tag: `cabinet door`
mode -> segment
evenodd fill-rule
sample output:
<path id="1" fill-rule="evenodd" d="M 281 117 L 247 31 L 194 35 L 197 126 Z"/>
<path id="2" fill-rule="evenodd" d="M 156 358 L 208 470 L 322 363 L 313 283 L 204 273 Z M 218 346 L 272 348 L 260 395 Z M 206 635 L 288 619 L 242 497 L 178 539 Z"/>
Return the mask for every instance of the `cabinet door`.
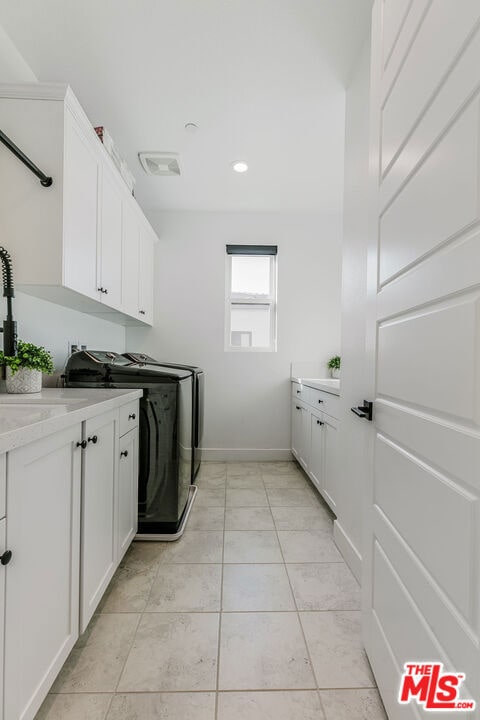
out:
<path id="1" fill-rule="evenodd" d="M 122 279 L 122 195 L 118 180 L 114 178 L 108 168 L 104 167 L 102 172 L 101 191 L 100 235 L 99 252 L 99 267 L 98 298 L 106 305 L 115 309 L 120 309 L 122 299 L 121 295 Z"/>
<path id="2" fill-rule="evenodd" d="M 68 110 L 65 119 L 64 191 L 63 244 L 64 251 L 63 272 L 63 280 L 65 286 L 91 298 L 98 299 L 97 282 L 97 245 L 99 161 L 90 144 Z"/>
<path id="3" fill-rule="evenodd" d="M 14 555 L 6 568 L 5 623 L 5 659 L 4 720 L 29 720 L 33 718 L 78 637 L 80 505 L 81 475 L 81 450 L 75 445 L 81 438 L 81 424 L 8 453 L 7 482 L 7 545 Z"/>
<path id="4" fill-rule="evenodd" d="M 4 697 L 3 687 L 4 669 L 4 654 L 3 650 L 4 646 L 5 606 L 5 584 L 6 566 L 0 564 L 0 698 Z M 3 518 L 0 522 L 0 554 L 3 554 L 7 550 L 6 543 L 6 520 Z M 0 701 L 0 718 L 3 718 L 3 703 Z"/>
<path id="5" fill-rule="evenodd" d="M 137 462 L 138 446 L 138 430 L 134 429 L 120 438 L 119 445 L 119 463 L 117 497 L 117 563 L 121 560 L 133 539 L 137 531 L 138 505 L 138 466 Z"/>
<path id="6" fill-rule="evenodd" d="M 292 405 L 291 432 L 291 447 L 292 453 L 299 462 L 302 454 L 301 448 L 302 438 L 302 420 L 301 407 L 297 401 L 293 398 Z"/>
<path id="7" fill-rule="evenodd" d="M 324 416 L 325 422 L 324 428 L 325 440 L 325 467 L 324 490 L 325 498 L 334 511 L 336 507 L 336 500 L 339 472 L 339 433 L 338 429 L 340 425 L 339 421 L 326 415 Z"/>
<path id="8" fill-rule="evenodd" d="M 153 324 L 153 306 L 154 302 L 153 295 L 154 252 L 154 243 L 151 235 L 141 231 L 140 240 L 139 271 L 139 313 L 140 319 L 144 320 L 146 323 Z"/>
<path id="9" fill-rule="evenodd" d="M 323 492 L 324 484 L 324 473 L 325 451 L 324 453 L 325 439 L 323 416 L 318 416 L 313 414 L 310 415 L 311 427 L 311 447 L 310 452 L 309 475 L 312 481 L 319 491 Z"/>
<path id="10" fill-rule="evenodd" d="M 83 454 L 82 534 L 80 632 L 83 633 L 116 569 L 116 548 L 115 527 L 116 507 L 115 480 L 118 469 L 117 440 L 118 420 L 118 411 L 111 411 L 88 420 L 85 424 L 85 438 L 87 446 Z"/>
<path id="11" fill-rule="evenodd" d="M 139 259 L 140 233 L 138 219 L 129 202 L 123 202 L 123 226 L 122 249 L 122 311 L 138 319 L 139 301 Z"/>

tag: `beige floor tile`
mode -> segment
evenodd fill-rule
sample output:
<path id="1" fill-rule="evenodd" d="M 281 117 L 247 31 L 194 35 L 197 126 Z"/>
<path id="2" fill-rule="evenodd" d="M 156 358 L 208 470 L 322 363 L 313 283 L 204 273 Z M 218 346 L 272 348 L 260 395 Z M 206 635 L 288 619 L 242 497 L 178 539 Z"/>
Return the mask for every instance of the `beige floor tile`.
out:
<path id="1" fill-rule="evenodd" d="M 260 463 L 261 472 L 264 474 L 286 475 L 301 474 L 300 466 L 295 462 L 279 461 L 274 461 L 272 462 L 264 462 Z"/>
<path id="2" fill-rule="evenodd" d="M 262 475 L 264 484 L 267 489 L 273 488 L 296 489 L 305 489 L 309 488 L 309 482 L 299 473 L 289 475 L 285 474 L 278 474 L 280 475 L 264 473 Z"/>
<path id="3" fill-rule="evenodd" d="M 234 462 L 227 464 L 227 478 L 231 478 L 235 476 L 239 476 L 258 475 L 261 471 L 261 464 L 256 462 Z"/>
<path id="4" fill-rule="evenodd" d="M 146 611 L 151 612 L 212 612 L 220 610 L 221 581 L 222 568 L 220 564 L 175 564 L 171 565 L 161 565 L 152 588 Z"/>
<path id="5" fill-rule="evenodd" d="M 331 534 L 333 530 L 333 514 L 324 506 L 318 503 L 318 506 L 296 507 L 272 507 L 271 510 L 277 530 L 282 531 L 288 531 L 318 529 L 328 530 Z"/>
<path id="6" fill-rule="evenodd" d="M 80 693 L 76 694 L 52 694 L 48 695 L 35 717 L 35 720 L 105 720 L 107 712 L 113 696 L 110 694 L 93 694 Z"/>
<path id="7" fill-rule="evenodd" d="M 151 562 L 136 562 L 135 557 L 140 555 L 144 549 L 140 549 L 128 554 L 119 567 L 111 581 L 98 607 L 99 612 L 107 613 L 130 612 L 143 612 L 158 568 L 158 549 L 150 555 L 156 559 Z"/>
<path id="8" fill-rule="evenodd" d="M 320 695 L 326 718 L 326 720 L 388 720 L 379 695 L 377 691 L 373 689 L 365 689 L 361 690 L 336 690 L 320 691 Z"/>
<path id="9" fill-rule="evenodd" d="M 226 478 L 227 467 L 226 463 L 202 462 L 197 476 L 201 480 L 207 478 Z"/>
<path id="10" fill-rule="evenodd" d="M 120 564 L 121 567 L 128 567 L 134 570 L 139 571 L 143 569 L 149 569 L 157 566 L 163 552 L 164 547 L 164 543 L 159 542 L 141 541 L 135 541 L 130 546 Z"/>
<path id="11" fill-rule="evenodd" d="M 224 560 L 225 563 L 283 563 L 282 556 L 277 538 L 277 534 L 273 531 L 225 531 Z"/>
<path id="12" fill-rule="evenodd" d="M 195 485 L 200 489 L 224 489 L 226 485 L 226 472 L 224 476 L 211 477 L 197 477 L 195 480 Z"/>
<path id="13" fill-rule="evenodd" d="M 257 507 L 268 506 L 267 495 L 263 487 L 259 488 L 233 489 L 227 489 L 226 496 L 226 503 L 227 507 Z"/>
<path id="14" fill-rule="evenodd" d="M 301 620 L 319 688 L 349 688 L 374 687 L 375 683 L 363 648 L 361 636 L 361 612 L 310 612 L 300 613 Z"/>
<path id="15" fill-rule="evenodd" d="M 53 693 L 62 693 L 83 692 L 88 693 L 114 691 L 133 640 L 140 616 L 136 614 L 98 614 L 93 617 L 85 635 L 71 652 L 52 688 Z"/>
<path id="16" fill-rule="evenodd" d="M 227 477 L 226 485 L 227 489 L 244 489 L 257 488 L 264 489 L 263 479 L 261 475 L 253 475 Z"/>
<path id="17" fill-rule="evenodd" d="M 119 694 L 114 697 L 106 720 L 214 720 L 215 714 L 215 693 L 145 693 Z M 91 720 L 86 716 L 84 720 Z"/>
<path id="18" fill-rule="evenodd" d="M 319 697 L 317 691 L 264 691 L 262 692 L 240 692 L 220 693 L 218 699 L 218 720 L 325 720 Z"/>
<path id="19" fill-rule="evenodd" d="M 196 507 L 195 504 L 187 523 L 187 529 L 190 530 L 213 531 L 223 531 L 224 527 L 224 521 L 225 511 L 223 507 Z"/>
<path id="20" fill-rule="evenodd" d="M 173 613 L 148 613 L 142 616 L 133 645 L 126 662 L 118 687 L 118 692 L 215 690 L 216 684 L 218 641 L 219 615 L 212 613 L 175 614 Z"/>
<path id="21" fill-rule="evenodd" d="M 275 530 L 275 527 L 271 511 L 269 507 L 250 508 L 228 508 L 227 506 L 225 516 L 225 530 Z"/>
<path id="22" fill-rule="evenodd" d="M 195 500 L 195 505 L 198 507 L 225 507 L 225 488 L 202 488 L 200 485 Z"/>
<path id="23" fill-rule="evenodd" d="M 307 530 L 305 531 L 279 531 L 278 535 L 284 558 L 286 563 L 331 562 L 343 562 L 342 556 L 336 547 L 330 532 L 323 530 Z"/>
<path id="24" fill-rule="evenodd" d="M 288 572 L 298 609 L 306 611 L 335 610 L 360 610 L 361 604 L 360 587 L 353 575 L 345 563 L 323 563 L 317 564 L 306 563 L 286 565 Z"/>
<path id="25" fill-rule="evenodd" d="M 223 610 L 240 612 L 247 611 L 292 611 L 296 610 L 286 571 L 284 565 L 278 564 L 263 565 L 249 564 L 239 564 L 237 565 L 225 565 L 223 577 Z"/>
<path id="26" fill-rule="evenodd" d="M 165 547 L 162 556 L 162 563 L 218 563 L 222 562 L 222 555 L 223 533 L 218 531 L 202 531 L 186 530 L 183 536 L 177 541 L 168 543 L 164 543 Z"/>
<path id="27" fill-rule="evenodd" d="M 267 488 L 267 493 L 269 504 L 273 507 L 291 507 L 316 506 L 318 503 L 318 499 L 310 489 L 306 488 Z"/>
<path id="28" fill-rule="evenodd" d="M 221 646 L 220 653 L 219 690 L 290 689 L 308 689 L 316 687 L 300 625 L 296 613 L 253 613 L 226 613 L 222 615 Z"/>

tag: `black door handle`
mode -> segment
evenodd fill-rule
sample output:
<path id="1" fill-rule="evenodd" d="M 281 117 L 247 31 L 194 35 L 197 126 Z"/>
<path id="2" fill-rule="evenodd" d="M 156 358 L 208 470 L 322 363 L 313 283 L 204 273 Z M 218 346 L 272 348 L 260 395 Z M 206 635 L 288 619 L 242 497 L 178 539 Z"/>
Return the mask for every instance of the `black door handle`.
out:
<path id="1" fill-rule="evenodd" d="M 3 565 L 8 565 L 12 558 L 12 551 L 8 550 L 7 549 L 0 557 L 0 563 Z"/>
<path id="2" fill-rule="evenodd" d="M 364 400 L 363 406 L 354 407 L 350 409 L 354 414 L 361 418 L 365 418 L 369 421 L 372 421 L 373 417 L 373 402 Z"/>
<path id="3" fill-rule="evenodd" d="M 93 437 L 88 437 L 88 442 L 93 442 L 91 443 L 96 444 L 98 441 L 98 436 L 96 435 L 91 436 Z"/>

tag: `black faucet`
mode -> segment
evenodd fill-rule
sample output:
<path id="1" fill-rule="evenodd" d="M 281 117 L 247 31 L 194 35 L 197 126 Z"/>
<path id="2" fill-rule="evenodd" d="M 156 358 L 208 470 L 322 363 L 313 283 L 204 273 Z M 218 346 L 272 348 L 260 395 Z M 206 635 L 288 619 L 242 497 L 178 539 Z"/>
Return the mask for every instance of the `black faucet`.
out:
<path id="1" fill-rule="evenodd" d="M 4 247 L 0 246 L 0 259 L 2 263 L 3 291 L 3 296 L 7 298 L 7 316 L 3 323 L 3 344 L 4 354 L 8 356 L 15 356 L 17 353 L 17 323 L 13 320 L 12 307 L 12 299 L 14 295 L 13 279 L 11 258 L 8 252 Z"/>

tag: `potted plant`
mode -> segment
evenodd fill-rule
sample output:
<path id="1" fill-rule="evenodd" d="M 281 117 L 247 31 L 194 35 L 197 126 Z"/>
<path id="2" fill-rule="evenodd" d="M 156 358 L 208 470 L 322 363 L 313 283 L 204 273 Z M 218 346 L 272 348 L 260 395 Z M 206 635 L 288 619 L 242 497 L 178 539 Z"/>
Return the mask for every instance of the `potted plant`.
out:
<path id="1" fill-rule="evenodd" d="M 332 378 L 340 378 L 340 373 L 341 359 L 338 355 L 333 357 L 328 361 L 327 365 L 330 370 Z"/>
<path id="2" fill-rule="evenodd" d="M 17 355 L 13 356 L 7 356 L 2 352 L 0 352 L 0 364 L 6 366 L 6 388 L 8 393 L 31 393 L 40 392 L 42 387 L 42 373 L 51 374 L 54 372 L 54 368 L 52 356 L 44 347 L 39 346 L 19 340 L 17 347 Z"/>

